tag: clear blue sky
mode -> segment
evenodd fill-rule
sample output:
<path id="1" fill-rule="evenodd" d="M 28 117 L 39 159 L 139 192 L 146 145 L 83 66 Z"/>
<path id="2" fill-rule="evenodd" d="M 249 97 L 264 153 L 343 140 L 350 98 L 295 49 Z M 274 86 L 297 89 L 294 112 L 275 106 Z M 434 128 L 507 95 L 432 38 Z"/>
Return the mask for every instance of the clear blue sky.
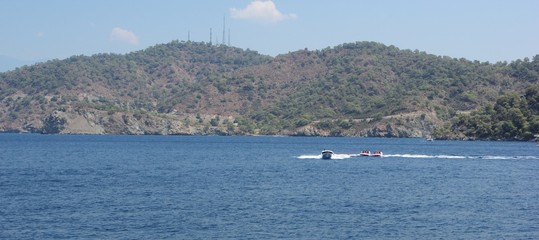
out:
<path id="1" fill-rule="evenodd" d="M 228 28 L 231 33 L 231 45 L 245 49 L 249 49 L 273 56 L 307 48 L 311 50 L 335 46 L 339 44 L 360 41 L 374 41 L 404 49 L 420 50 L 432 54 L 490 62 L 509 61 L 539 55 L 539 1 L 535 0 L 392 0 L 278 0 L 268 1 L 234 0 L 70 0 L 2 0 L 0 4 L 0 56 L 27 61 L 38 61 L 66 58 L 73 55 L 90 55 L 98 53 L 125 53 L 176 40 L 187 40 L 189 31 L 191 41 L 210 41 L 209 28 L 213 29 L 213 42 L 222 40 L 224 16 L 226 24 L 226 42 L 228 42 Z"/>

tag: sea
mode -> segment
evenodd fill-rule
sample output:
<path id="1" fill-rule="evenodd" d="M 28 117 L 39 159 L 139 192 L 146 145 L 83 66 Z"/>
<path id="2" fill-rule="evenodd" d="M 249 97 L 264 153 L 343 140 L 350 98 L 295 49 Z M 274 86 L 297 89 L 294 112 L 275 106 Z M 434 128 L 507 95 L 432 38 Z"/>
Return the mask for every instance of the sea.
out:
<path id="1" fill-rule="evenodd" d="M 0 239 L 539 239 L 539 147 L 531 142 L 471 141 L 428 141 L 417 138 L 285 137 L 217 136 L 59 135 L 19 134 L 0 134 Z M 361 150 L 382 151 L 383 157 L 358 157 Z M 322 160 L 320 154 L 323 149 L 332 149 L 336 154 L 332 160 Z"/>

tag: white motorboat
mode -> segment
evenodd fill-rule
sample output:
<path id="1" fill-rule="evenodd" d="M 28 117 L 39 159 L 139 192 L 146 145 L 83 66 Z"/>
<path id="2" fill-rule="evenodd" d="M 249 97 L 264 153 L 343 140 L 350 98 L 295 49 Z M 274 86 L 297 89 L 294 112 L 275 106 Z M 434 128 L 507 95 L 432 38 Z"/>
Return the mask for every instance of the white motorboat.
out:
<path id="1" fill-rule="evenodd" d="M 334 153 L 333 151 L 329 150 L 323 150 L 321 154 L 322 155 L 322 159 L 331 159 Z"/>

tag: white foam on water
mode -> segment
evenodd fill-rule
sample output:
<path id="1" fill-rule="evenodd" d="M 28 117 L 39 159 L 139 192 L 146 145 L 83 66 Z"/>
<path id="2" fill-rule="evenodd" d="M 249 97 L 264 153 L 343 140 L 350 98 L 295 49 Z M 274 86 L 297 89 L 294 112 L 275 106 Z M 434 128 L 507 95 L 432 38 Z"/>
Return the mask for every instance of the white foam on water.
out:
<path id="1" fill-rule="evenodd" d="M 444 155 L 446 154 L 436 155 L 414 154 L 387 154 L 383 156 L 385 157 L 389 157 L 410 158 L 414 158 L 437 159 L 476 159 L 499 160 L 503 160 L 520 159 L 524 160 L 525 159 L 539 159 L 539 157 L 533 156 L 496 156 L 488 155 L 478 156 L 480 155 L 473 156 L 451 155 Z"/>
<path id="2" fill-rule="evenodd" d="M 484 156 L 475 156 L 475 158 L 485 159 L 490 160 L 532 160 L 536 159 L 535 160 L 539 159 L 539 157 L 535 156 L 491 156 L 488 155 Z"/>
<path id="3" fill-rule="evenodd" d="M 349 154 L 333 154 L 332 159 L 346 159 L 351 157 L 351 155 Z"/>
<path id="4" fill-rule="evenodd" d="M 355 154 L 333 154 L 331 159 L 338 160 L 347 159 L 353 156 Z M 318 155 L 301 155 L 296 158 L 300 159 L 322 159 L 322 155 L 320 154 Z"/>
<path id="5" fill-rule="evenodd" d="M 432 158 L 432 156 L 431 155 L 413 154 L 385 154 L 384 157 L 393 157 L 410 158 Z"/>
<path id="6" fill-rule="evenodd" d="M 434 159 L 474 159 L 497 160 L 539 160 L 539 156 L 499 156 L 485 155 L 481 156 L 481 155 L 472 156 L 452 155 L 442 154 L 438 155 L 412 154 L 404 153 L 402 154 L 385 154 L 381 157 L 395 158 L 399 158 Z M 354 157 L 360 157 L 360 154 L 333 154 L 332 159 L 338 160 L 351 158 Z M 300 159 L 322 159 L 322 155 L 301 155 L 296 158 Z"/>
<path id="7" fill-rule="evenodd" d="M 300 159 L 321 159 L 321 155 L 302 155 L 296 158 Z"/>
<path id="8" fill-rule="evenodd" d="M 447 159 L 462 159 L 467 158 L 466 156 L 452 155 L 433 155 L 415 154 L 389 154 L 384 156 L 388 157 L 392 157 L 411 158 L 428 158 Z"/>
<path id="9" fill-rule="evenodd" d="M 449 155 L 435 155 L 435 158 L 439 158 L 452 159 L 463 159 L 468 157 L 465 156 Z"/>

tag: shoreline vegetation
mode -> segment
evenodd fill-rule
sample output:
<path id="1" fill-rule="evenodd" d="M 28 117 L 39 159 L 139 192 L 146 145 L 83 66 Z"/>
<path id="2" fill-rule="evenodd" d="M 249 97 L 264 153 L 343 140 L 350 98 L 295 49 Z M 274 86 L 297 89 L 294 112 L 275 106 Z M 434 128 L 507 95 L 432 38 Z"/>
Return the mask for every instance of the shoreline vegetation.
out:
<path id="1" fill-rule="evenodd" d="M 53 60 L 0 73 L 0 132 L 56 134 L 192 135 L 309 136 L 420 138 L 474 140 L 532 141 L 539 133 L 539 55 L 511 62 L 490 63 L 434 55 L 419 51 L 406 50 L 373 42 L 348 43 L 320 50 L 301 50 L 273 57 L 262 55 L 255 51 L 207 43 L 174 41 L 127 54 L 98 54 L 91 56 L 75 56 L 62 60 Z"/>
<path id="2" fill-rule="evenodd" d="M 273 137 L 277 138 L 284 137 L 288 137 L 292 138 L 296 137 L 317 138 L 333 137 L 338 138 L 400 138 L 421 139 L 425 139 L 425 141 L 488 141 L 515 142 L 538 142 L 539 138 L 539 135 L 537 135 L 532 139 L 490 139 L 470 138 L 466 137 L 462 138 L 448 138 L 444 137 L 440 138 L 414 137 L 395 137 L 361 136 L 329 136 L 307 135 L 246 135 L 206 134 L 202 133 L 198 134 L 131 134 L 112 134 L 74 133 L 51 133 L 31 132 L 9 131 L 2 131 L 0 134 L 11 134 L 32 135 L 36 135 L 77 136 L 123 136 L 181 136 L 204 137 Z"/>

